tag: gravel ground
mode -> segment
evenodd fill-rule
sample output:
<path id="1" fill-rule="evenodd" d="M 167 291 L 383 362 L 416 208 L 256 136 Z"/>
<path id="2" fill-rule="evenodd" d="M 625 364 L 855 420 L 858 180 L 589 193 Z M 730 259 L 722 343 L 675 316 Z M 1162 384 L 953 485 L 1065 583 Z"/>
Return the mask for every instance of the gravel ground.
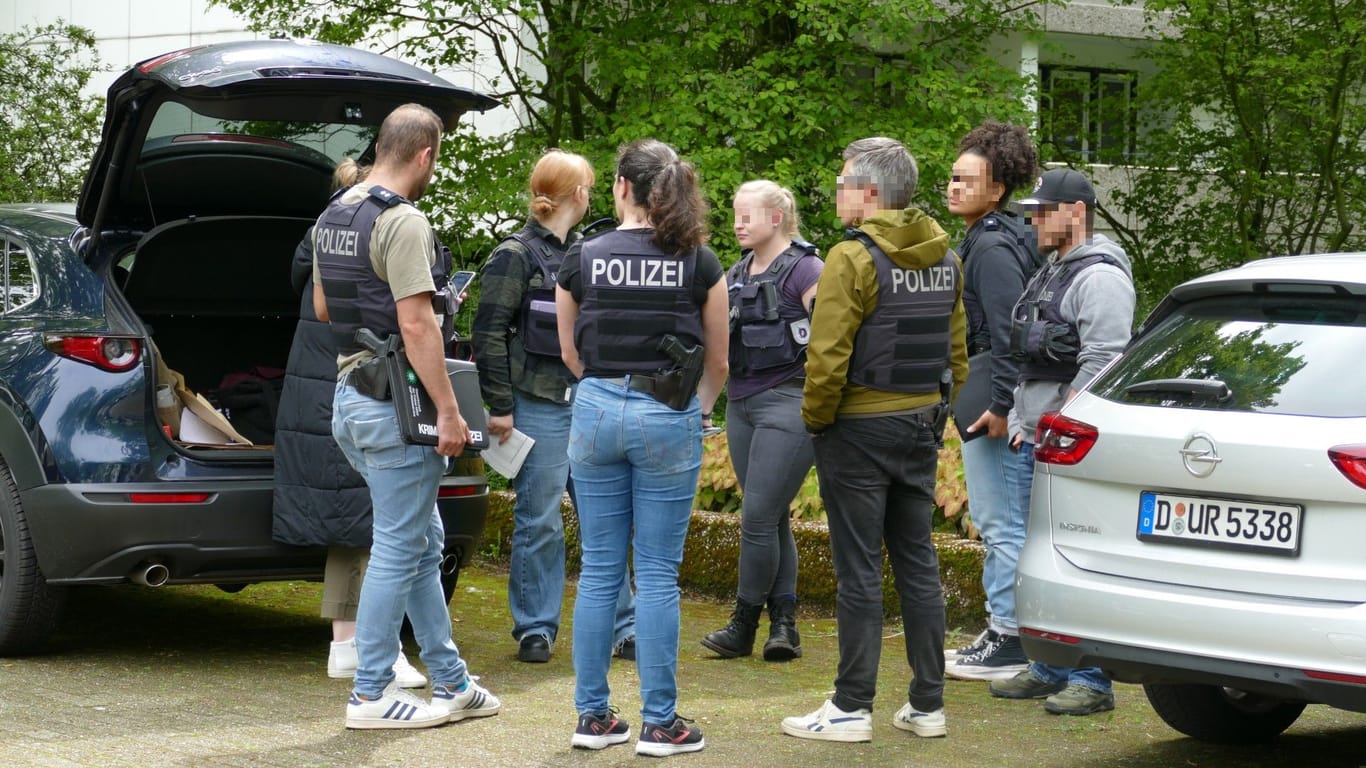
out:
<path id="1" fill-rule="evenodd" d="M 0 750 L 4 766 L 439 766 L 443 768 L 521 766 L 617 766 L 654 764 L 627 745 L 593 753 L 569 748 L 574 721 L 568 626 L 548 665 L 519 665 L 508 629 L 504 575 L 488 569 L 465 573 L 453 604 L 456 638 L 475 675 L 505 702 L 500 716 L 415 732 L 348 732 L 341 726 L 348 684 L 325 677 L 328 625 L 316 616 L 320 585 L 300 583 L 259 585 L 231 595 L 210 587 L 85 589 L 74 592 L 67 623 L 47 656 L 0 660 Z M 684 601 L 679 713 L 697 720 L 709 745 L 701 752 L 667 759 L 680 766 L 835 766 L 1164 768 L 1194 766 L 1366 768 L 1366 716 L 1314 706 L 1274 745 L 1242 748 L 1205 745 L 1179 736 L 1157 718 L 1136 686 L 1117 686 L 1117 711 L 1084 718 L 1050 717 L 1038 703 L 992 700 L 983 683 L 950 682 L 946 694 L 949 737 L 925 741 L 891 727 L 890 718 L 903 701 L 908 674 L 894 626 L 884 644 L 873 742 L 865 744 L 817 743 L 782 736 L 777 726 L 783 716 L 814 710 L 828 696 L 836 660 L 834 624 L 829 618 L 802 617 L 804 658 L 790 664 L 767 664 L 757 657 L 727 661 L 710 659 L 696 639 L 725 622 L 728 607 L 700 601 Z M 638 726 L 639 699 L 633 666 L 615 661 L 611 681 L 623 718 Z"/>

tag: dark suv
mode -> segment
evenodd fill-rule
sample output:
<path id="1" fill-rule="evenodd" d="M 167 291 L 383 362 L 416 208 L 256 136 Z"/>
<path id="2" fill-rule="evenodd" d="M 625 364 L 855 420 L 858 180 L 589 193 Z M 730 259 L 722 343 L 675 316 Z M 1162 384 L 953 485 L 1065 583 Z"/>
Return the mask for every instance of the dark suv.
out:
<path id="1" fill-rule="evenodd" d="M 39 651 L 57 624 L 66 588 L 85 585 L 213 583 L 231 592 L 255 581 L 321 579 L 326 551 L 272 542 L 273 446 L 187 442 L 160 423 L 155 403 L 157 359 L 183 376 L 188 390 L 210 396 L 234 372 L 284 369 L 300 305 L 289 278 L 294 248 L 326 203 L 336 162 L 347 156 L 367 156 L 378 125 L 393 107 L 412 101 L 429 106 L 451 127 L 464 111 L 486 109 L 497 102 L 411 66 L 369 52 L 305 41 L 263 40 L 185 49 L 141 63 L 111 85 L 102 140 L 76 206 L 0 206 L 0 637 L 0 655 Z M 487 485 L 478 458 L 461 458 L 442 481 L 438 503 L 446 528 L 448 590 L 480 539 L 487 510 Z"/>

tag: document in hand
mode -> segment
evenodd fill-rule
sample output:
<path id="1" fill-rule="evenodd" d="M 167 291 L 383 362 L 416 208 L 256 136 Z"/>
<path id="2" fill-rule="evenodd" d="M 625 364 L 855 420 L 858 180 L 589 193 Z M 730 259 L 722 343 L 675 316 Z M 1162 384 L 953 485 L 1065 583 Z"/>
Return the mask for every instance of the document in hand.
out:
<path id="1" fill-rule="evenodd" d="M 509 479 L 513 478 L 517 475 L 535 442 L 531 437 L 514 428 L 504 443 L 497 437 L 491 436 L 488 447 L 483 449 L 480 454 L 487 465 L 499 474 Z"/>

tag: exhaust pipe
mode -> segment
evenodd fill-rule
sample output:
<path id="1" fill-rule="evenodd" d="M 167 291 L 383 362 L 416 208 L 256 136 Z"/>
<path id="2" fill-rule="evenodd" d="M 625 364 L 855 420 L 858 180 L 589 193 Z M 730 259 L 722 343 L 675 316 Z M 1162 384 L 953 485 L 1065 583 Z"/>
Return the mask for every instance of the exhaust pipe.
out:
<path id="1" fill-rule="evenodd" d="M 459 558 L 457 554 L 447 554 L 442 559 L 440 563 L 440 570 L 442 574 L 449 575 L 457 573 L 459 569 Z"/>
<path id="2" fill-rule="evenodd" d="M 157 562 L 145 562 L 133 570 L 128 577 L 133 583 L 147 587 L 161 587 L 168 582 L 170 574 L 169 569 L 164 564 Z"/>

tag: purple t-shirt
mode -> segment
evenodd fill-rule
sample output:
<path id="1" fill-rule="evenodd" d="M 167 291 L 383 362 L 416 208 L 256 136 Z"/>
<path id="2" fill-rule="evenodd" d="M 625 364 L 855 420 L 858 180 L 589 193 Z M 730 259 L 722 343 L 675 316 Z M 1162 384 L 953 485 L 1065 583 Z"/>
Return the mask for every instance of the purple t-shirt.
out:
<path id="1" fill-rule="evenodd" d="M 806 358 L 804 351 L 791 365 L 748 376 L 730 375 L 727 386 L 727 400 L 741 400 L 749 396 L 772 388 L 786 381 L 803 377 Z M 802 301 L 802 295 L 817 283 L 824 266 L 823 262 L 818 256 L 811 255 L 800 259 L 790 267 L 792 271 L 786 282 L 780 300 L 785 309 L 791 307 L 801 307 L 804 314 L 806 309 Z"/>

